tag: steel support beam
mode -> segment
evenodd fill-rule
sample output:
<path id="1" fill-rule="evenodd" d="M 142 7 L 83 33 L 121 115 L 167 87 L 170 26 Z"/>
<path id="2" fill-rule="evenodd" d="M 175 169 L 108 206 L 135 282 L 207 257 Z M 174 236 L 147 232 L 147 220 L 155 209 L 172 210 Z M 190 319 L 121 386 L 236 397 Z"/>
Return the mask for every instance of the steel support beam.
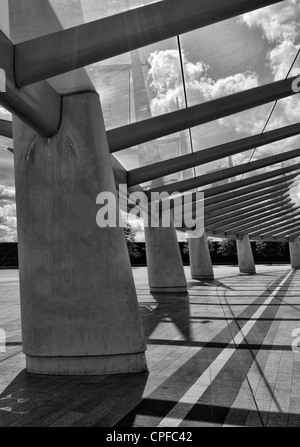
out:
<path id="1" fill-rule="evenodd" d="M 16 78 L 19 86 L 25 86 L 93 63 L 149 45 L 156 42 L 243 14 L 256 9 L 280 2 L 281 0 L 200 0 L 169 0 L 158 2 L 95 21 L 18 44 L 16 48 Z"/>
<path id="2" fill-rule="evenodd" d="M 225 228 L 219 228 L 218 231 L 229 233 L 243 233 L 247 232 L 247 234 L 251 234 L 253 228 L 257 228 L 257 226 L 262 225 L 269 222 L 273 219 L 280 217 L 285 216 L 293 211 L 292 205 L 288 204 L 284 206 L 282 206 L 272 210 L 272 212 L 268 212 L 266 216 L 259 216 L 256 220 L 251 219 L 247 219 L 238 223 L 238 226 L 233 226 Z"/>
<path id="3" fill-rule="evenodd" d="M 255 241 L 270 242 L 283 242 L 287 243 L 292 241 L 288 238 L 283 237 L 279 238 L 273 237 L 263 238 L 258 237 L 250 239 Z"/>
<path id="4" fill-rule="evenodd" d="M 0 67 L 5 70 L 6 78 L 6 91 L 0 94 L 0 104 L 7 110 L 18 117 L 32 128 L 43 137 L 49 137 L 54 135 L 57 131 L 59 127 L 61 118 L 61 98 L 49 84 L 45 81 L 20 89 L 17 86 L 15 82 L 14 63 L 14 58 L 15 48 L 12 42 L 0 31 Z"/>
<path id="5" fill-rule="evenodd" d="M 240 203 L 238 199 L 227 201 L 232 203 L 231 206 L 226 206 L 224 208 L 219 204 L 212 206 L 215 211 L 210 211 L 211 207 L 207 207 L 205 201 L 205 226 L 212 225 L 228 219 L 235 216 L 239 216 L 253 210 L 254 211 L 261 208 L 268 206 L 270 203 L 270 199 L 274 199 L 275 202 L 283 200 L 283 196 L 289 191 L 287 187 L 283 189 L 280 184 L 275 191 L 275 187 L 271 192 L 265 191 L 261 194 L 255 193 L 253 199 L 248 202 Z M 192 217 L 195 218 L 196 216 L 196 203 L 194 201 L 192 211 Z"/>
<path id="6" fill-rule="evenodd" d="M 249 186 L 243 186 L 240 188 L 238 187 L 239 183 L 244 181 L 237 182 L 234 190 L 227 192 L 220 193 L 219 188 L 221 187 L 210 188 L 205 191 L 205 198 L 206 206 L 219 205 L 225 204 L 227 200 L 247 200 L 250 198 L 255 197 L 255 194 L 263 194 L 263 192 L 266 188 L 270 188 L 278 186 L 282 186 L 290 180 L 292 181 L 296 178 L 297 174 L 288 174 L 290 175 L 285 174 L 282 176 L 279 175 L 274 177 L 269 180 L 265 181 L 258 180 L 257 183 L 255 182 Z M 217 194 L 211 194 L 213 190 L 217 190 Z M 227 184 L 223 186 L 229 186 Z"/>
<path id="7" fill-rule="evenodd" d="M 293 233 L 288 235 L 287 237 L 290 239 L 294 239 L 300 236 L 300 229 L 298 230 L 297 231 Z"/>
<path id="8" fill-rule="evenodd" d="M 218 217 L 220 215 L 228 214 L 238 209 L 242 212 L 250 207 L 250 206 L 259 204 L 270 199 L 278 197 L 278 194 L 282 194 L 288 191 L 288 185 L 284 189 L 282 185 L 279 185 L 272 189 L 264 190 L 249 195 L 249 197 L 242 197 L 226 201 L 222 205 L 222 202 L 218 204 L 210 206 L 205 206 L 205 216 L 208 218 Z"/>
<path id="9" fill-rule="evenodd" d="M 239 220 L 237 217 L 229 219 L 220 220 L 219 222 L 212 225 L 206 225 L 207 231 L 222 231 L 226 232 L 226 228 L 234 228 L 233 225 L 237 226 L 242 225 L 253 222 L 257 219 L 260 219 L 264 217 L 269 217 L 276 211 L 284 208 L 291 200 L 290 198 L 284 198 L 280 204 L 266 206 L 264 210 L 256 212 L 255 211 L 250 214 L 245 216 L 241 213 Z"/>
<path id="10" fill-rule="evenodd" d="M 295 158 L 300 156 L 300 149 L 296 149 L 291 151 L 285 152 L 251 162 L 206 174 L 193 178 L 154 188 L 149 191 L 150 193 L 155 192 L 166 192 L 170 194 L 174 192 L 183 192 L 227 179 L 246 173 L 250 172 L 291 159 Z M 230 184 L 236 183 L 234 181 Z"/>
<path id="11" fill-rule="evenodd" d="M 283 223 L 280 229 L 274 230 L 272 231 L 271 229 L 266 235 L 266 237 L 270 236 L 277 237 L 286 237 L 289 233 L 299 229 L 300 227 L 299 220 L 299 216 L 297 219 L 296 217 L 290 221 Z M 264 236 L 264 235 L 265 234 L 261 235 Z"/>
<path id="12" fill-rule="evenodd" d="M 219 228 L 216 232 L 235 233 L 247 234 L 251 235 L 252 231 L 257 231 L 259 226 L 264 224 L 271 225 L 272 220 L 278 219 L 279 217 L 286 216 L 288 212 L 292 218 L 293 214 L 298 212 L 298 210 L 295 210 L 291 204 L 288 204 L 275 209 L 274 208 L 273 212 L 268 213 L 267 216 L 261 217 L 253 222 L 253 219 L 248 219 L 245 221 L 239 223 L 239 226 L 226 228 Z"/>
<path id="13" fill-rule="evenodd" d="M 213 229 L 213 226 L 225 223 L 226 225 L 229 221 L 234 222 L 234 218 L 244 216 L 242 217 L 247 217 L 248 213 L 257 214 L 256 211 L 258 212 L 265 211 L 280 202 L 283 202 L 287 195 L 279 195 L 277 191 L 269 196 L 260 200 L 256 200 L 255 204 L 246 208 L 242 208 L 238 205 L 230 212 L 220 213 L 214 217 L 207 217 L 207 214 L 205 212 L 205 227 L 210 230 Z"/>
<path id="14" fill-rule="evenodd" d="M 128 172 L 128 182 L 129 186 L 139 184 L 178 172 L 208 163 L 230 156 L 256 148 L 300 134 L 300 124 L 293 125 L 277 129 L 261 134 L 228 143 L 223 144 L 193 153 L 138 168 Z"/>
<path id="15" fill-rule="evenodd" d="M 263 237 L 268 231 L 268 233 L 275 229 L 275 230 L 281 227 L 282 227 L 282 221 L 285 220 L 283 215 L 283 219 L 282 217 L 273 219 L 271 222 L 265 222 L 259 225 L 255 225 L 255 226 L 249 229 L 249 234 L 250 234 L 252 238 L 257 237 Z M 298 218 L 299 210 L 295 210 L 291 213 L 289 213 L 288 217 L 288 221 L 292 221 L 296 218 Z"/>
<path id="16" fill-rule="evenodd" d="M 12 133 L 12 122 L 10 121 L 2 120 L 1 118 L 0 123 L 0 136 L 2 136 L 8 138 L 13 138 Z"/>
<path id="17" fill-rule="evenodd" d="M 299 211 L 298 209 L 298 215 L 296 211 L 291 215 L 289 215 L 288 219 L 284 219 L 284 217 L 279 220 L 278 220 L 261 225 L 260 226 L 259 228 L 254 230 L 253 233 L 251 230 L 251 237 L 257 237 L 255 236 L 265 237 L 270 234 L 273 238 L 275 233 L 275 231 L 280 231 L 281 228 L 283 228 L 283 225 L 287 225 L 290 223 L 298 221 L 298 217 Z"/>
<path id="18" fill-rule="evenodd" d="M 271 102 L 277 100 L 297 94 L 292 88 L 292 82 L 298 78 L 294 77 L 244 91 L 184 109 L 158 116 L 111 130 L 107 132 L 108 141 L 111 152 L 115 152 L 166 136 L 190 128 L 209 122 Z"/>
<path id="19" fill-rule="evenodd" d="M 209 237 L 216 237 L 222 238 L 233 239 L 237 240 L 238 239 L 242 239 L 245 235 L 249 234 L 247 232 L 243 233 L 231 233 L 233 234 L 225 233 L 218 233 L 218 235 L 216 235 L 211 232 L 206 232 Z M 287 237 L 275 238 L 274 237 L 262 238 L 259 236 L 253 237 L 249 235 L 249 236 L 250 240 L 255 241 L 266 241 L 275 242 L 273 241 L 282 242 L 289 242 L 292 240 L 291 239 Z"/>
<path id="20" fill-rule="evenodd" d="M 256 237 L 254 238 L 250 237 L 251 240 L 254 241 L 261 241 L 263 240 L 265 242 L 290 242 L 290 239 L 288 238 L 276 238 L 270 237 L 266 239 L 261 239 L 260 237 Z M 236 234 L 226 235 L 218 235 L 218 237 L 220 237 L 232 239 L 242 239 L 244 235 L 248 234 L 246 233 L 239 237 L 238 238 Z"/>
<path id="21" fill-rule="evenodd" d="M 292 224 L 294 227 L 299 226 L 299 216 L 295 216 L 291 218 L 290 217 L 287 221 L 286 219 L 282 220 L 282 222 L 267 229 L 262 232 L 261 232 L 260 236 L 263 237 L 267 237 L 271 235 L 272 237 L 276 237 L 277 233 L 279 236 L 279 232 L 283 232 L 287 227 L 289 230 Z"/>
<path id="22" fill-rule="evenodd" d="M 233 192 L 234 190 L 236 195 L 242 195 L 246 188 L 240 191 L 241 188 L 252 185 L 259 190 L 264 186 L 260 186 L 260 182 L 264 182 L 271 179 L 275 182 L 277 177 L 279 181 L 282 181 L 278 177 L 283 176 L 291 172 L 300 170 L 300 163 L 298 163 L 293 165 L 283 168 L 261 174 L 256 175 L 242 180 L 232 182 L 222 185 L 206 189 L 205 192 L 205 197 L 207 198 L 214 197 L 229 191 Z M 298 174 L 298 171 L 295 175 L 295 178 Z"/>
<path id="23" fill-rule="evenodd" d="M 235 189 L 234 189 L 224 193 L 224 186 L 228 187 L 228 184 L 222 185 L 221 187 L 211 188 L 204 190 L 205 204 L 205 209 L 214 210 L 220 209 L 224 207 L 233 205 L 237 203 L 243 202 L 256 197 L 261 197 L 267 193 L 267 187 L 271 190 L 281 190 L 285 187 L 289 187 L 293 182 L 298 173 L 295 173 L 287 175 L 281 170 L 271 171 L 284 174 L 280 177 L 278 173 L 273 179 L 262 182 L 260 176 L 252 177 L 253 178 L 257 178 L 257 183 L 253 181 L 253 185 L 245 187 L 242 181 L 233 182 L 236 184 Z M 189 193 L 189 198 L 190 202 L 195 203 L 196 201 L 196 193 Z M 242 185 L 241 189 L 239 189 L 240 182 Z M 173 204 L 171 201 L 171 209 Z M 217 194 L 214 194 L 215 190 Z M 288 168 L 283 168 L 284 170 Z"/>

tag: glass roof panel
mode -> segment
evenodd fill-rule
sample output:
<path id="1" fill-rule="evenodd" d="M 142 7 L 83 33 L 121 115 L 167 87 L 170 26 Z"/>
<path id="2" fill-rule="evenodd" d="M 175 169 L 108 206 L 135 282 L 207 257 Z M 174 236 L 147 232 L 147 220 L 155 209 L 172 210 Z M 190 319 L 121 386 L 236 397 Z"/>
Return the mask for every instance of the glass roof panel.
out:
<path id="1" fill-rule="evenodd" d="M 182 35 L 179 40 L 184 67 L 185 84 L 183 84 L 177 37 L 86 67 L 87 74 L 101 97 L 106 128 L 109 129 L 186 107 L 186 98 L 189 106 L 277 80 L 300 71 L 300 58 L 292 65 L 300 45 L 300 30 L 299 26 L 300 10 L 299 2 L 287 0 L 278 4 Z M 129 169 L 172 158 L 184 153 L 200 150 L 262 132 L 273 104 L 267 105 L 234 115 L 191 129 L 192 142 L 188 130 L 117 154 L 117 158 Z M 66 28 L 119 13 L 154 2 L 150 0 L 49 0 L 49 10 L 55 18 L 47 19 L 51 28 L 40 26 L 27 34 L 18 34 L 18 41 L 51 32 L 55 29 Z M 299 110 L 299 95 L 278 102 L 266 130 L 298 122 Z M 248 151 L 195 169 L 198 175 L 218 168 L 247 162 L 254 151 Z M 280 150 L 288 150 L 295 147 L 300 139 L 296 138 L 291 142 L 289 140 L 256 150 L 252 160 Z M 190 170 L 186 173 L 176 174 L 164 180 L 168 183 L 177 178 L 189 177 L 194 174 Z M 11 118 L 0 109 L 0 118 Z M 31 6 L 38 0 L 29 0 Z"/>

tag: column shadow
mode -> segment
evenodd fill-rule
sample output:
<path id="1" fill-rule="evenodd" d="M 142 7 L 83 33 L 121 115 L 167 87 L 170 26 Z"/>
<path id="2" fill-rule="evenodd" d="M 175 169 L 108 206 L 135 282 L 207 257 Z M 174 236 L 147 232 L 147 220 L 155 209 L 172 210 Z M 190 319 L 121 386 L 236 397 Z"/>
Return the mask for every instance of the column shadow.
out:
<path id="1" fill-rule="evenodd" d="M 160 323 L 169 318 L 175 325 L 187 342 L 191 340 L 190 319 L 190 298 L 188 293 L 177 293 L 153 293 L 152 295 L 157 304 L 157 306 L 153 310 L 150 305 L 144 305 L 140 304 L 140 308 L 143 322 L 145 337 L 148 339 Z"/>

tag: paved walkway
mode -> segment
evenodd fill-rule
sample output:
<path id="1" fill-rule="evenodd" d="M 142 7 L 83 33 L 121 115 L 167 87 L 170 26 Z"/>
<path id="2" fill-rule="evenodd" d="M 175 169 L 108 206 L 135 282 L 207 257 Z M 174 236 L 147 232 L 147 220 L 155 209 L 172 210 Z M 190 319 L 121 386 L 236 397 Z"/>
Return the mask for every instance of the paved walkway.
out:
<path id="1" fill-rule="evenodd" d="M 236 267 L 215 267 L 215 282 L 191 282 L 188 268 L 186 272 L 189 282 L 189 295 L 149 295 L 145 268 L 134 269 L 144 327 L 148 342 L 147 357 L 149 372 L 140 374 L 96 377 L 61 377 L 28 375 L 24 368 L 25 363 L 21 343 L 18 283 L 18 271 L 0 270 L 0 325 L 7 333 L 7 353 L 0 353 L 0 426 L 116 426 L 123 427 L 140 426 L 157 427 L 228 426 L 300 426 L 300 353 L 292 351 L 293 331 L 298 328 L 300 337 L 300 271 L 292 271 L 289 266 L 257 266 L 257 276 L 240 276 Z"/>

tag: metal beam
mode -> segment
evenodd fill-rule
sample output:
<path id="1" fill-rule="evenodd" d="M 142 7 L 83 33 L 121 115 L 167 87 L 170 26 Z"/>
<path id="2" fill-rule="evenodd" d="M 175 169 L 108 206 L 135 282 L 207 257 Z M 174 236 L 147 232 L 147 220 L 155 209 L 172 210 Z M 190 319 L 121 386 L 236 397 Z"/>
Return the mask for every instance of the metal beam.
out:
<path id="1" fill-rule="evenodd" d="M 263 235 L 272 230 L 275 229 L 275 230 L 281 227 L 282 227 L 282 218 L 281 216 L 279 220 L 278 218 L 272 220 L 271 222 L 265 222 L 257 226 L 257 225 L 249 229 L 249 233 L 248 234 L 252 236 L 250 237 L 255 237 L 260 236 L 258 237 L 263 237 Z M 288 220 L 291 221 L 297 217 L 298 218 L 299 211 L 298 210 L 294 210 L 293 212 L 288 214 Z"/>
<path id="2" fill-rule="evenodd" d="M 205 198 L 205 213 L 215 212 L 217 216 L 222 208 L 226 208 L 230 211 L 231 208 L 241 204 L 241 206 L 247 206 L 249 201 L 250 203 L 252 198 L 253 203 L 257 203 L 259 199 L 263 200 L 269 194 L 276 191 L 282 193 L 286 192 L 293 183 L 293 181 L 297 174 L 289 174 L 282 177 L 275 178 L 249 187 L 246 187 L 239 191 L 239 195 L 234 191 L 209 198 Z M 197 200 L 195 193 L 189 193 L 189 203 L 193 203 L 193 208 Z M 170 201 L 170 209 L 174 209 L 174 202 Z M 210 191 L 209 189 L 204 191 Z"/>
<path id="3" fill-rule="evenodd" d="M 288 242 L 292 241 L 288 238 L 276 238 L 270 237 L 268 238 L 263 240 L 263 241 L 268 242 Z M 245 233 L 239 237 L 235 234 L 229 235 L 218 235 L 218 237 L 220 237 L 232 239 L 242 239 L 245 234 L 248 234 L 246 233 Z M 252 238 L 251 236 L 251 240 L 254 241 L 261 241 L 262 239 L 259 237 Z"/>
<path id="4" fill-rule="evenodd" d="M 250 185 L 254 185 L 258 190 L 263 187 L 260 182 L 264 182 L 271 179 L 275 182 L 277 177 L 283 176 L 288 173 L 300 170 L 300 163 L 298 163 L 284 168 L 276 169 L 276 170 L 246 178 L 242 180 L 232 182 L 218 186 L 206 189 L 205 192 L 205 198 L 214 197 L 229 191 L 233 192 L 239 190 L 239 191 L 234 193 L 237 195 L 241 195 L 247 188 L 240 190 L 240 189 Z M 295 178 L 298 174 L 298 171 L 295 175 Z"/>
<path id="5" fill-rule="evenodd" d="M 266 233 L 262 233 L 261 235 L 262 237 L 266 236 L 266 237 L 270 236 L 277 237 L 283 237 L 287 236 L 292 230 L 292 232 L 300 227 L 299 220 L 299 216 L 290 220 L 282 222 L 282 223 L 281 227 L 275 229 L 271 229 Z"/>
<path id="6" fill-rule="evenodd" d="M 128 182 L 129 186 L 143 183 L 175 173 L 218 160 L 239 153 L 247 151 L 251 149 L 256 148 L 300 134 L 300 124 L 295 124 L 250 137 L 212 147 L 190 154 L 177 157 L 135 169 L 128 172 Z"/>
<path id="7" fill-rule="evenodd" d="M 284 242 L 286 243 L 291 242 L 291 239 L 284 237 L 278 238 L 274 237 L 270 237 L 263 239 L 259 237 L 255 237 L 257 238 L 253 238 L 251 239 L 255 241 L 272 242 Z"/>
<path id="8" fill-rule="evenodd" d="M 222 185 L 221 187 L 210 188 L 203 191 L 205 200 L 205 209 L 210 209 L 214 210 L 248 200 L 255 197 L 260 197 L 266 194 L 266 188 L 272 190 L 276 188 L 276 190 L 284 188 L 286 183 L 287 187 L 291 185 L 298 174 L 297 172 L 289 175 L 285 174 L 287 167 L 282 169 L 271 172 L 277 172 L 277 175 L 269 180 L 262 182 L 260 176 L 250 177 L 253 179 L 257 179 L 257 183 L 253 181 L 254 185 L 244 187 L 243 181 L 234 182 L 236 185 L 234 189 L 229 188 L 229 192 L 224 192 L 224 186 L 228 187 L 229 184 Z M 188 193 L 190 203 L 195 203 L 197 199 L 196 193 Z M 170 207 L 173 208 L 173 202 L 171 202 Z M 242 182 L 241 189 L 238 188 Z M 287 168 L 291 170 L 291 166 Z M 278 174 L 284 174 L 281 176 Z"/>
<path id="9" fill-rule="evenodd" d="M 0 104 L 7 110 L 18 117 L 32 128 L 43 137 L 51 137 L 56 133 L 60 125 L 61 113 L 61 98 L 47 82 L 43 81 L 33 85 L 19 89 L 15 83 L 14 64 L 14 45 L 0 30 L 0 67 L 5 70 L 6 78 L 6 91 L 0 94 Z"/>
<path id="10" fill-rule="evenodd" d="M 270 233 L 273 237 L 274 235 L 273 231 L 280 231 L 280 228 L 283 228 L 283 225 L 287 225 L 291 222 L 294 222 L 299 219 L 299 210 L 295 210 L 292 214 L 291 216 L 290 213 L 287 219 L 284 218 L 284 217 L 279 220 L 277 219 L 276 221 L 268 222 L 264 225 L 260 225 L 258 229 L 251 231 L 251 237 L 255 237 L 258 236 L 262 237 L 266 236 Z"/>
<path id="11" fill-rule="evenodd" d="M 232 228 L 232 227 L 246 224 L 250 222 L 251 223 L 255 222 L 255 219 L 260 219 L 264 217 L 269 217 L 277 210 L 283 209 L 287 205 L 291 202 L 291 198 L 286 198 L 279 200 L 279 203 L 267 206 L 262 210 L 255 211 L 250 213 L 250 215 L 240 215 L 240 218 L 235 217 L 233 218 L 220 220 L 219 222 L 211 225 L 206 225 L 207 231 L 220 231 L 221 228 L 225 233 L 227 228 Z"/>
<path id="12" fill-rule="evenodd" d="M 12 122 L 10 121 L 2 120 L 1 118 L 0 123 L 0 136 L 6 137 L 9 138 L 13 138 L 12 133 Z"/>
<path id="13" fill-rule="evenodd" d="M 279 195 L 277 191 L 267 197 L 260 200 L 256 200 L 256 203 L 253 205 L 248 207 L 242 208 L 237 204 L 230 213 L 226 209 L 225 213 L 220 212 L 215 217 L 207 217 L 207 214 L 205 212 L 205 227 L 211 230 L 215 225 L 219 226 L 219 224 L 226 225 L 229 221 L 234 222 L 234 218 L 243 216 L 244 219 L 250 212 L 252 216 L 253 215 L 271 208 L 275 204 L 279 202 L 283 202 L 287 195 Z"/>
<path id="14" fill-rule="evenodd" d="M 235 198 L 237 200 L 248 200 L 248 198 L 254 197 L 254 194 L 262 194 L 265 188 L 270 188 L 278 186 L 276 185 L 281 185 L 290 180 L 293 181 L 297 177 L 298 173 L 288 174 L 290 175 L 285 174 L 282 176 L 279 175 L 266 181 L 257 180 L 259 181 L 255 182 L 255 181 L 249 186 L 242 186 L 240 189 L 238 186 L 243 180 L 239 182 L 233 182 L 237 184 L 233 190 L 228 192 L 220 192 L 219 187 L 210 188 L 205 191 L 205 197 L 206 207 L 219 204 L 226 203 L 227 200 L 231 200 Z M 217 192 L 217 194 L 211 194 L 212 190 Z M 256 178 L 259 176 L 251 177 L 252 178 Z M 249 193 L 253 193 L 251 197 Z M 229 186 L 227 184 L 223 186 Z"/>
<path id="15" fill-rule="evenodd" d="M 293 233 L 288 235 L 287 237 L 290 239 L 294 239 L 300 236 L 300 230 L 297 230 L 297 231 Z"/>
<path id="16" fill-rule="evenodd" d="M 272 219 L 276 219 L 283 216 L 286 216 L 288 211 L 290 213 L 297 212 L 291 204 L 287 204 L 278 208 L 274 209 L 265 216 L 260 215 L 259 218 L 254 220 L 250 218 L 245 220 L 238 223 L 238 226 L 234 227 L 224 228 L 220 228 L 215 232 L 235 233 L 243 233 L 245 230 L 249 235 L 254 230 L 256 230 L 259 225 L 266 223 L 271 223 Z"/>
<path id="17" fill-rule="evenodd" d="M 274 237 L 276 233 L 274 232 L 278 231 L 290 222 L 291 222 L 296 218 L 294 214 L 292 216 L 286 219 L 281 217 L 279 222 L 278 220 L 276 224 L 270 224 L 270 222 L 266 222 L 266 225 L 262 224 L 261 226 L 262 230 L 260 231 L 255 230 L 254 234 L 251 230 L 253 229 L 248 229 L 248 234 L 252 237 L 258 236 L 262 237 L 265 235 Z"/>
<path id="18" fill-rule="evenodd" d="M 239 208 L 242 211 L 250 206 L 255 205 L 262 202 L 274 197 L 278 197 L 278 194 L 287 192 L 289 185 L 284 186 L 280 185 L 276 185 L 278 186 L 257 192 L 245 197 L 244 196 L 233 199 L 210 206 L 205 206 L 205 214 L 208 218 L 220 216 L 218 215 L 222 214 L 229 213 Z"/>
<path id="19" fill-rule="evenodd" d="M 237 176 L 246 173 L 250 172 L 291 159 L 295 158 L 300 156 L 300 149 L 296 149 L 294 150 L 280 153 L 270 157 L 266 157 L 250 163 L 246 163 L 236 166 L 210 173 L 186 180 L 150 189 L 149 193 L 156 192 L 166 192 L 170 194 L 174 192 L 182 192 L 197 188 Z"/>
<path id="20" fill-rule="evenodd" d="M 234 239 L 234 240 L 238 239 L 242 239 L 246 233 L 248 236 L 248 233 L 246 231 L 245 233 L 241 233 L 235 234 L 236 233 L 230 234 L 226 233 L 218 233 L 217 237 L 230 239 Z M 273 237 L 269 237 L 269 238 L 264 239 L 264 241 L 271 241 L 271 242 L 275 241 L 280 242 L 280 241 L 285 242 L 290 242 L 290 239 L 288 238 L 278 238 L 274 239 Z M 250 239 L 254 241 L 260 241 L 263 239 L 259 236 L 253 237 L 251 235 Z M 211 233 L 212 232 L 206 232 L 207 236 L 212 237 L 216 237 L 216 235 Z"/>
<path id="21" fill-rule="evenodd" d="M 226 233 L 238 233 L 242 232 L 247 231 L 247 234 L 251 234 L 251 230 L 261 224 L 268 223 L 272 219 L 278 218 L 283 216 L 287 214 L 287 212 L 294 212 L 292 205 L 288 204 L 274 209 L 270 212 L 268 212 L 266 216 L 260 216 L 254 220 L 250 218 L 243 221 L 238 222 L 238 226 L 233 227 L 235 226 L 224 228 L 217 229 L 223 231 Z"/>
<path id="22" fill-rule="evenodd" d="M 149 45 L 153 43 L 240 15 L 250 11 L 280 2 L 281 0 L 200 0 L 170 0 L 158 2 L 88 23 L 34 39 L 17 45 L 16 50 L 16 78 L 19 86 L 25 86 L 93 63 Z"/>
<path id="23" fill-rule="evenodd" d="M 210 218 L 206 218 L 204 223 L 206 231 L 213 231 L 221 227 L 225 227 L 232 224 L 238 224 L 246 220 L 248 217 L 255 218 L 255 216 L 259 215 L 259 217 L 264 213 L 268 211 L 273 211 L 275 207 L 281 206 L 291 201 L 290 197 L 280 195 L 278 198 L 278 193 L 275 193 L 273 199 L 268 201 L 267 202 L 265 198 L 263 203 L 256 203 L 256 205 L 251 207 L 245 210 L 237 210 L 228 214 L 224 215 L 219 215 L 218 217 Z M 197 217 L 196 208 L 196 203 L 192 210 L 188 215 L 182 216 L 182 225 L 184 225 L 184 219 L 191 218 L 195 221 Z M 181 206 L 180 209 L 181 212 Z"/>
<path id="24" fill-rule="evenodd" d="M 190 128 L 212 121 L 268 103 L 277 100 L 297 94 L 292 88 L 292 83 L 297 77 L 286 79 L 227 96 L 194 106 L 148 119 L 111 130 L 107 132 L 108 141 L 111 152 L 115 152 L 166 136 Z"/>

